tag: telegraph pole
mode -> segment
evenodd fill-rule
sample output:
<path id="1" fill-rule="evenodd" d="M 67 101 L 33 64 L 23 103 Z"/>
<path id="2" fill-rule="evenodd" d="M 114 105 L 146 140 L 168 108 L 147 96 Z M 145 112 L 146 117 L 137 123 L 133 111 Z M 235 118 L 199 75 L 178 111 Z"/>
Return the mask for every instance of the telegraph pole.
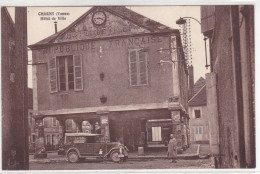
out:
<path id="1" fill-rule="evenodd" d="M 27 75 L 27 64 L 28 60 L 27 53 L 27 7 L 16 7 L 15 10 L 15 64 L 15 74 L 15 105 L 14 128 L 14 140 L 16 148 L 16 159 L 17 163 L 16 170 L 29 170 L 29 164 L 28 141 L 28 98 Z"/>

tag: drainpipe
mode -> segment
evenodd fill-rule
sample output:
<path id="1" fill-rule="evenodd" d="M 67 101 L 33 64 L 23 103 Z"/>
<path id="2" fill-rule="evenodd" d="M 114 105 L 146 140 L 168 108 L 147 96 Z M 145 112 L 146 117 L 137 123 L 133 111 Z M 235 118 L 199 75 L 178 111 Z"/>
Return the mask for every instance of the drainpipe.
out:
<path id="1" fill-rule="evenodd" d="M 244 168 L 246 167 L 245 156 L 245 146 L 244 131 L 244 127 L 243 106 L 243 101 L 242 82 L 241 63 L 240 42 L 239 21 L 239 7 L 234 5 L 230 6 L 231 22 L 232 43 L 232 58 L 233 68 L 235 97 L 235 112 L 234 114 L 236 118 L 235 119 L 237 126 L 238 133 L 237 137 L 239 143 L 237 144 L 238 148 L 238 155 L 233 157 L 237 160 L 238 163 L 240 168 Z"/>

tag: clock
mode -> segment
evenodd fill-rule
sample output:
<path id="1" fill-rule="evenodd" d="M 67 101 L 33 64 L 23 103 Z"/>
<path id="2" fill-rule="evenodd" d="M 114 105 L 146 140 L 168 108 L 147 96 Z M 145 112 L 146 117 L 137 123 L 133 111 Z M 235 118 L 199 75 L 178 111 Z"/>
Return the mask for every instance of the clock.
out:
<path id="1" fill-rule="evenodd" d="M 95 12 L 92 16 L 92 20 L 93 24 L 97 25 L 101 25 L 105 23 L 106 19 L 106 14 L 105 13 L 101 11 L 99 11 Z"/>

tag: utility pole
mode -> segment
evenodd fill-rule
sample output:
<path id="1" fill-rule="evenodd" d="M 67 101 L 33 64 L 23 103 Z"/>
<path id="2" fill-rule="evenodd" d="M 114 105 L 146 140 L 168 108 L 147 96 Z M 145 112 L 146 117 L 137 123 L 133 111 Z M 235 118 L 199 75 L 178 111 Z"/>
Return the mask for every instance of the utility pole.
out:
<path id="1" fill-rule="evenodd" d="M 27 7 L 16 7 L 15 10 L 15 64 L 14 72 L 15 76 L 15 104 L 14 131 L 14 140 L 16 148 L 16 159 L 17 163 L 16 170 L 29 170 L 29 164 L 28 141 L 28 98 L 27 75 L 27 64 L 28 60 L 27 53 Z"/>

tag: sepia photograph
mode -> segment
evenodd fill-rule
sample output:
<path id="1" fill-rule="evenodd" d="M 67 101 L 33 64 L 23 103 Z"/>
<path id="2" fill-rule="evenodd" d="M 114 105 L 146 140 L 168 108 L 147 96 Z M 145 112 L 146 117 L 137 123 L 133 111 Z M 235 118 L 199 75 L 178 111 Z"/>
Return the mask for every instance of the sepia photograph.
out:
<path id="1" fill-rule="evenodd" d="M 205 169 L 210 172 L 220 169 L 249 169 L 252 173 L 256 167 L 255 81 L 255 5 L 250 5 L 234 5 L 146 6 L 55 6 L 1 6 L 1 41 L 2 135 L 2 171 L 19 170 L 42 171 L 42 172 L 67 170 L 96 171 L 100 172 L 135 170 L 146 169 L 153 173 L 155 169 L 161 169 L 167 172 L 173 172 L 180 169 Z"/>

